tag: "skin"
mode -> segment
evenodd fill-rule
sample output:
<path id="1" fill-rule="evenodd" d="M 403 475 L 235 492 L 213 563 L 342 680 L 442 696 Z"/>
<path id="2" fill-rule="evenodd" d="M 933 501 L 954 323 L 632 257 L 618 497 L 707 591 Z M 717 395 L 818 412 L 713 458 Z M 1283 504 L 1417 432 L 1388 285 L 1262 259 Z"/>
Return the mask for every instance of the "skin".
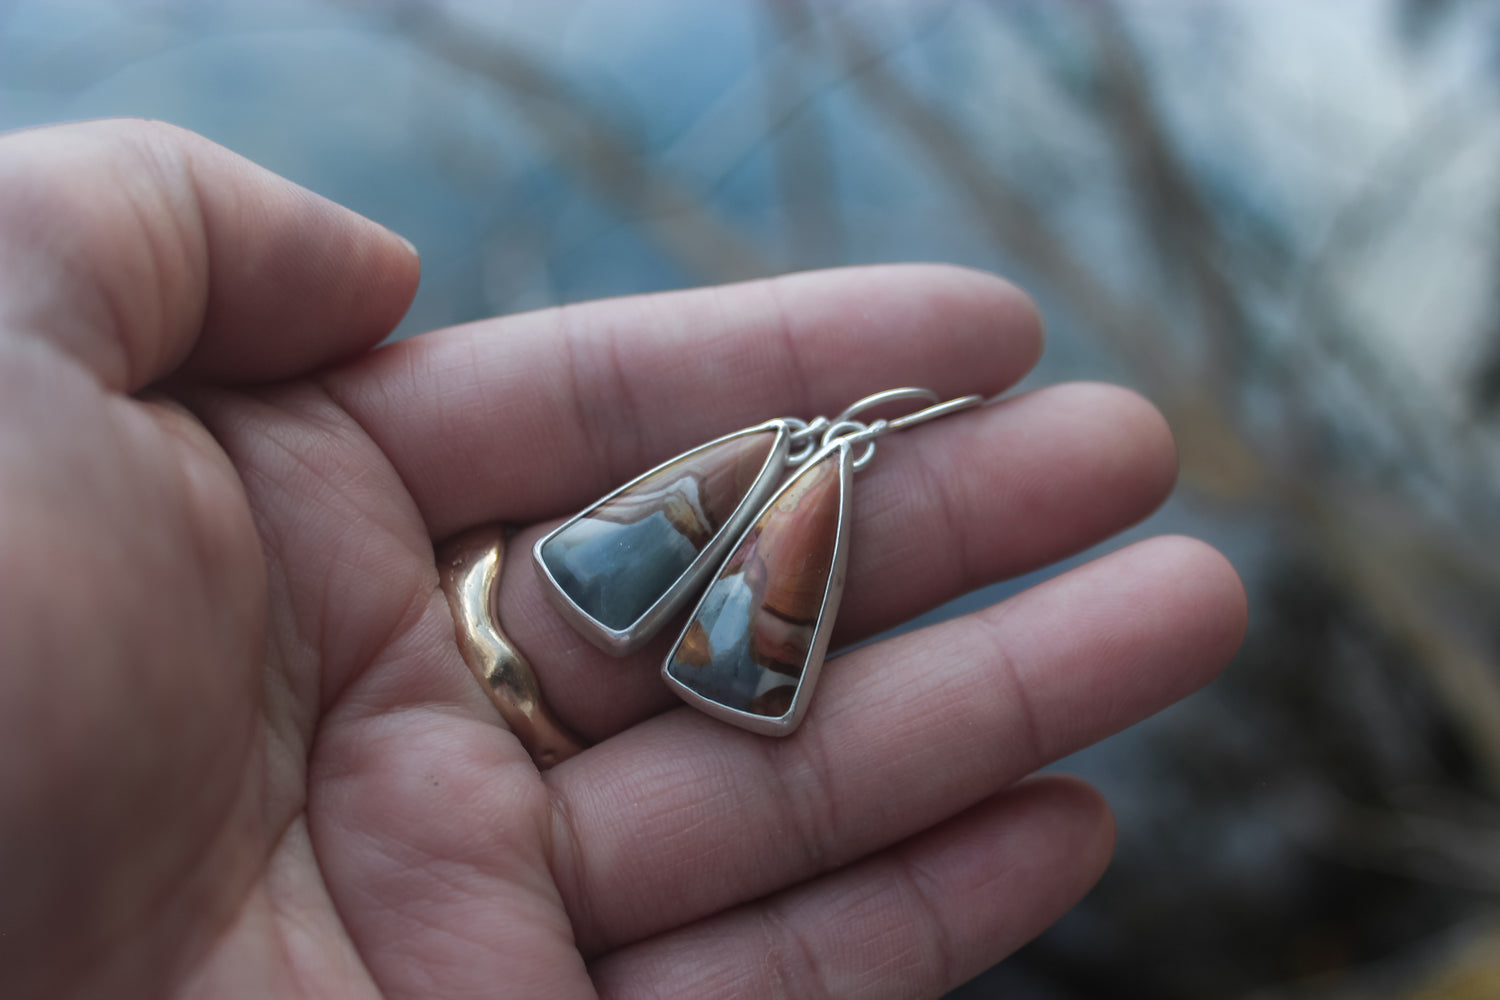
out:
<path id="1" fill-rule="evenodd" d="M 107 121 L 0 137 L 0 887 L 0 992 L 6 996 L 937 997 L 1036 935 L 1089 889 L 1109 859 L 1113 827 L 1101 797 L 1078 781 L 1030 773 L 1167 705 L 1211 679 L 1240 643 L 1246 607 L 1236 574 L 1214 550 L 1185 538 L 1156 538 L 1105 556 L 985 611 L 868 646 L 829 664 L 803 728 L 782 742 L 742 733 L 674 703 L 655 674 L 669 636 L 625 662 L 599 655 L 550 611 L 527 558 L 508 560 L 499 597 L 501 623 L 532 660 L 557 714 L 596 745 L 540 774 L 462 665 L 434 566 L 433 541 L 490 520 L 522 526 L 513 553 L 625 478 L 713 436 L 774 416 L 831 413 L 871 390 L 916 383 L 948 395 L 1005 390 L 1039 355 L 1040 321 L 1022 292 L 991 276 L 940 266 L 865 268 L 586 305 L 477 323 L 371 350 L 401 316 L 418 282 L 419 260 L 397 237 L 199 138 L 160 124 Z M 888 437 L 856 485 L 849 580 L 835 646 L 867 636 L 981 584 L 1030 570 L 1101 540 L 1150 512 L 1171 489 L 1176 461 L 1166 424 L 1140 397 L 1108 386 L 1064 384 Z"/>

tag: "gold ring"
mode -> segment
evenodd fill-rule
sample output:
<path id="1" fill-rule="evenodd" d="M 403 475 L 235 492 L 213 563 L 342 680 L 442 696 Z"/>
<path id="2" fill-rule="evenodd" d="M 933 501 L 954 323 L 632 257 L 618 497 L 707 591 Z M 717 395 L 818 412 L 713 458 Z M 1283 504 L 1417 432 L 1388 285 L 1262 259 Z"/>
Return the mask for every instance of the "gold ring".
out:
<path id="1" fill-rule="evenodd" d="M 471 530 L 443 544 L 438 554 L 439 576 L 455 621 L 458 649 L 513 734 L 518 738 L 540 769 L 546 769 L 580 752 L 584 745 L 560 724 L 542 700 L 537 678 L 529 662 L 499 628 L 494 611 L 495 594 L 504 555 L 503 529 L 492 526 Z"/>

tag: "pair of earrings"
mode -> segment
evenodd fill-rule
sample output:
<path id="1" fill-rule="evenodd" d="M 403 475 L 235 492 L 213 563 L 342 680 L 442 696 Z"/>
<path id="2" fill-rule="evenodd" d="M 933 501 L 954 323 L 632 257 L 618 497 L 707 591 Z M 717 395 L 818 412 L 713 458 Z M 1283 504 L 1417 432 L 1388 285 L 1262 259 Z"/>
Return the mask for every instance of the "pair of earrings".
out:
<path id="1" fill-rule="evenodd" d="M 976 394 L 940 403 L 929 389 L 898 388 L 865 397 L 832 419 L 777 418 L 713 440 L 666 462 L 613 491 L 541 539 L 533 549 L 534 563 L 555 606 L 578 631 L 606 652 L 623 656 L 644 646 L 713 577 L 661 669 L 664 680 L 683 700 L 720 719 L 764 735 L 788 735 L 801 723 L 824 659 L 843 590 L 850 517 L 850 477 L 871 462 L 878 436 L 982 403 Z M 878 407 L 911 399 L 931 404 L 903 417 L 862 422 L 858 416 Z"/>

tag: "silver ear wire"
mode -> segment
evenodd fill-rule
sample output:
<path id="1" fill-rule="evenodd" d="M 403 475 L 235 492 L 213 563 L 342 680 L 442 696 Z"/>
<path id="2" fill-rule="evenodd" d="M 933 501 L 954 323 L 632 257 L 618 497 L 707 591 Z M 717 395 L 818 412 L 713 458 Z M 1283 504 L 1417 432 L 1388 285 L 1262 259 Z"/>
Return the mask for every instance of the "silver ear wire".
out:
<path id="1" fill-rule="evenodd" d="M 823 447 L 838 439 L 847 440 L 851 446 L 863 443 L 866 447 L 852 463 L 852 471 L 859 471 L 869 464 L 874 455 L 876 438 L 890 431 L 902 430 L 944 416 L 981 405 L 984 400 L 983 396 L 973 394 L 941 402 L 937 394 L 929 390 L 913 387 L 903 387 L 870 395 L 850 406 L 831 421 L 823 432 L 822 441 Z M 921 399 L 934 404 L 901 417 L 892 419 L 879 419 L 869 424 L 853 419 L 860 413 L 884 404 L 907 399 Z"/>

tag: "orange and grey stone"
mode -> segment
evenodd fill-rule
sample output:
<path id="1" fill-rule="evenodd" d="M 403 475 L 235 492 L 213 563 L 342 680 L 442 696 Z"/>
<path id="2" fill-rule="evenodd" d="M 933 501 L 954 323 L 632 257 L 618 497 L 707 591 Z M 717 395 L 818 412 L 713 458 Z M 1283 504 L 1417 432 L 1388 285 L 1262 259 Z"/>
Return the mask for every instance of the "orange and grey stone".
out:
<path id="1" fill-rule="evenodd" d="M 777 437 L 774 429 L 740 435 L 659 466 L 638 482 L 587 512 L 543 544 L 540 557 L 561 589 L 583 611 L 610 629 L 625 630 L 641 618 L 688 568 L 738 508 L 766 464 Z"/>
<path id="2" fill-rule="evenodd" d="M 805 668 L 832 572 L 842 500 L 839 455 L 834 452 L 799 474 L 757 519 L 713 582 L 667 665 L 669 675 L 702 697 L 735 710 L 776 718 L 788 712 Z"/>

